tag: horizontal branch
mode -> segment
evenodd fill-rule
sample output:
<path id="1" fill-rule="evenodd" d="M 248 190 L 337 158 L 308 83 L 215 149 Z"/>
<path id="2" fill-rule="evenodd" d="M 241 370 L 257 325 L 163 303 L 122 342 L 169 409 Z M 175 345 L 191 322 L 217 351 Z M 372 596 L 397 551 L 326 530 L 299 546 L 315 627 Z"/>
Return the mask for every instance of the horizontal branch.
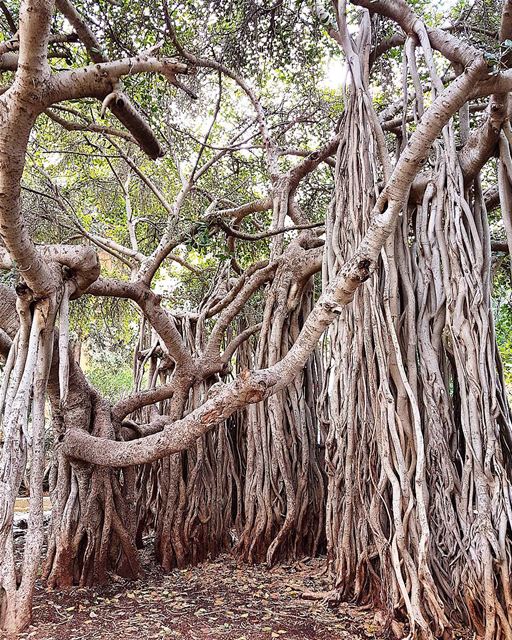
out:
<path id="1" fill-rule="evenodd" d="M 150 55 L 140 55 L 114 61 L 89 65 L 85 68 L 62 71 L 51 78 L 51 86 L 46 98 L 46 107 L 67 100 L 93 97 L 103 100 L 109 97 L 107 106 L 121 123 L 128 129 L 143 151 L 153 159 L 160 157 L 163 153 L 162 149 L 149 126 L 129 100 L 125 94 L 115 90 L 123 76 L 145 73 L 158 73 L 164 76 L 173 85 L 178 86 L 176 74 L 188 74 L 189 66 L 171 59 L 165 58 L 160 59 Z"/>
<path id="2" fill-rule="evenodd" d="M 469 66 L 473 61 L 481 55 L 478 50 L 445 30 L 438 28 L 426 27 L 431 46 L 438 51 L 451 62 L 461 64 L 465 67 Z M 377 13 L 390 19 L 400 26 L 407 35 L 415 37 L 418 18 L 405 0 L 352 0 L 353 4 L 366 8 L 372 13 Z"/>
<path id="3" fill-rule="evenodd" d="M 48 39 L 48 44 L 54 44 L 75 43 L 78 41 L 78 37 L 76 33 L 69 34 L 58 34 L 50 35 Z M 0 56 L 6 53 L 11 52 L 15 52 L 19 50 L 19 42 L 18 38 L 14 38 L 0 43 Z"/>
<path id="4" fill-rule="evenodd" d="M 172 381 L 171 383 L 163 385 L 155 389 L 144 390 L 130 395 L 118 401 L 112 408 L 112 414 L 116 420 L 122 420 L 132 413 L 146 406 L 154 404 L 168 399 L 172 397 L 175 391 L 175 385 Z"/>
<path id="5" fill-rule="evenodd" d="M 36 246 L 36 250 L 39 256 L 47 264 L 52 262 L 67 267 L 68 271 L 67 277 L 75 282 L 76 289 L 72 297 L 77 297 L 83 292 L 99 277 L 100 269 L 99 259 L 95 251 L 90 247 L 75 245 L 65 245 L 50 245 Z M 6 249 L 0 248 L 0 269 L 9 270 L 19 268 Z M 22 270 L 21 274 L 22 278 L 24 274 Z"/>
<path id="6" fill-rule="evenodd" d="M 267 211 L 272 209 L 273 201 L 271 197 L 265 197 L 239 206 L 216 211 L 216 214 L 223 217 L 229 217 L 233 218 L 238 222 L 242 220 L 245 217 L 253 213 Z"/>
<path id="7" fill-rule="evenodd" d="M 188 66 L 175 60 L 167 58 L 160 59 L 150 55 L 141 55 L 98 64 L 92 64 L 82 68 L 62 71 L 52 77 L 51 87 L 48 93 L 49 105 L 62 101 L 90 97 L 102 98 L 111 93 L 114 85 L 124 76 L 145 73 L 159 73 L 168 79 L 171 83 L 175 81 L 177 74 L 187 74 L 189 70 Z"/>
<path id="8" fill-rule="evenodd" d="M 97 124 L 93 122 L 80 123 L 75 121 L 71 121 L 59 116 L 51 109 L 46 109 L 44 113 L 52 120 L 68 131 L 73 131 L 90 132 L 105 135 L 109 135 L 122 138 L 127 141 L 136 143 L 135 138 L 129 133 L 116 128 Z"/>
<path id="9" fill-rule="evenodd" d="M 119 92 L 117 99 L 109 103 L 109 108 L 116 117 L 130 132 L 140 147 L 150 158 L 155 159 L 163 155 L 164 151 L 148 124 L 129 99 L 123 92 Z M 56 0 L 56 6 L 74 28 L 78 37 L 85 47 L 92 61 L 97 64 L 106 63 L 108 59 L 93 31 L 74 6 L 69 0 Z"/>

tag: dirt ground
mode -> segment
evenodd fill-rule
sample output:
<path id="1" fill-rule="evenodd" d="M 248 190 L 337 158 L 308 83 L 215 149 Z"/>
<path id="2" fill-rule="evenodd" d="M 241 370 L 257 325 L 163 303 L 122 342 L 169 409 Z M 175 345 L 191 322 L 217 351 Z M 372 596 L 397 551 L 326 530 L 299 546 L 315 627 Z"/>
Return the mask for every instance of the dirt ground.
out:
<path id="1" fill-rule="evenodd" d="M 33 625 L 19 638 L 37 640 L 147 640 L 161 638 L 236 640 L 292 639 L 297 640 L 343 640 L 387 637 L 376 629 L 372 613 L 346 605 L 330 608 L 321 600 L 304 599 L 304 593 L 324 591 L 328 586 L 323 571 L 326 563 L 320 559 L 310 560 L 291 566 L 274 568 L 238 566 L 231 556 L 224 556 L 214 561 L 184 570 L 176 570 L 166 576 L 152 565 L 143 580 L 132 582 L 118 580 L 105 587 L 79 588 L 58 592 L 38 588 L 35 598 Z"/>

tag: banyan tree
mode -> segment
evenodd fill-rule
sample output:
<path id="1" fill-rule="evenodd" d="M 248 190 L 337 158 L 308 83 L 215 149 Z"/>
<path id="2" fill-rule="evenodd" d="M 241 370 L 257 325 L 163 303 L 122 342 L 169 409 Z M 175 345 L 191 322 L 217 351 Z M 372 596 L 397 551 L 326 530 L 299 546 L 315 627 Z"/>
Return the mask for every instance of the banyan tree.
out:
<path id="1" fill-rule="evenodd" d="M 54 589 L 105 583 L 114 573 L 129 579 L 141 576 L 139 548 L 149 546 L 165 572 L 232 552 L 240 563 L 278 563 L 325 555 L 333 606 L 346 599 L 374 608 L 395 637 L 450 638 L 468 630 L 487 640 L 512 638 L 511 544 L 512 540 L 512 417 L 507 396 L 512 186 L 512 131 L 509 119 L 512 78 L 512 3 L 477 0 L 446 7 L 402 0 L 358 0 L 348 3 L 240 0 L 176 3 L 104 3 L 91 0 L 25 0 L 0 3 L 0 357 L 2 362 L 0 392 L 0 628 L 9 635 L 29 625 L 37 580 Z M 15 502 L 21 491 L 29 495 L 27 533 L 13 538 Z M 120 390 L 108 386 L 121 370 L 129 376 Z M 51 522 L 44 522 L 44 492 L 51 500 Z"/>

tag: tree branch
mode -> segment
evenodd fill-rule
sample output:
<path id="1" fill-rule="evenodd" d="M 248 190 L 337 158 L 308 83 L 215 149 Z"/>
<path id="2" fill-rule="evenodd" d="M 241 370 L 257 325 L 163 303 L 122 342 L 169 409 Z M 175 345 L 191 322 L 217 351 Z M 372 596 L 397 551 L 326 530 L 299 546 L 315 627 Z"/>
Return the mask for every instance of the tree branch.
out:
<path id="1" fill-rule="evenodd" d="M 191 354 L 186 348 L 170 314 L 160 306 L 161 298 L 140 282 L 124 282 L 117 280 L 100 278 L 88 289 L 87 293 L 97 296 L 114 297 L 129 299 L 137 303 L 148 319 L 151 325 L 159 335 L 167 349 L 172 359 L 176 362 L 176 366 L 192 374 L 195 368 Z"/>
<path id="2" fill-rule="evenodd" d="M 291 226 L 253 234 L 244 233 L 235 229 L 234 229 L 227 224 L 219 217 L 212 217 L 212 222 L 226 232 L 227 235 L 240 239 L 248 241 L 256 241 L 282 234 L 290 231 L 311 229 L 325 226 L 323 222 L 300 225 Z"/>
<path id="3" fill-rule="evenodd" d="M 438 28 L 425 27 L 432 47 L 437 50 L 451 62 L 460 64 L 464 67 L 468 66 L 482 54 L 476 49 L 448 32 Z M 389 18 L 401 27 L 407 35 L 416 37 L 416 24 L 419 19 L 405 0 L 352 0 L 353 4 L 366 8 L 372 13 L 377 13 Z"/>
<path id="4" fill-rule="evenodd" d="M 122 91 L 117 99 L 109 104 L 109 108 L 119 121 L 128 129 L 139 146 L 150 158 L 155 159 L 164 155 L 163 149 L 146 121 Z M 99 64 L 109 62 L 100 43 L 93 32 L 73 5 L 69 0 L 56 0 L 56 4 L 59 10 L 67 19 L 75 30 L 80 40 L 84 45 L 92 61 Z"/>
<path id="5" fill-rule="evenodd" d="M 222 386 L 215 396 L 181 420 L 173 422 L 164 417 L 157 419 L 164 429 L 159 433 L 130 443 L 110 442 L 106 448 L 106 441 L 71 429 L 64 438 L 63 450 L 67 455 L 100 465 L 127 466 L 149 462 L 187 448 L 199 437 L 241 408 L 260 401 L 288 385 L 304 366 L 323 332 L 334 320 L 338 308 L 349 303 L 358 287 L 369 278 L 376 264 L 382 248 L 393 230 L 414 179 L 427 156 L 431 146 L 445 125 L 467 100 L 475 83 L 485 72 L 486 65 L 482 57 L 477 57 L 466 71 L 439 95 L 425 113 L 401 155 L 386 186 L 377 201 L 369 228 L 354 255 L 341 269 L 338 275 L 319 298 L 305 322 L 297 340 L 281 361 L 267 369 L 242 373 L 234 382 Z"/>
<path id="6" fill-rule="evenodd" d="M 115 88 L 123 76 L 144 73 L 158 73 L 164 76 L 172 84 L 176 85 L 176 74 L 186 74 L 189 70 L 188 66 L 173 60 L 164 58 L 160 59 L 150 55 L 141 55 L 136 57 L 121 59 L 116 61 L 93 64 L 81 69 L 63 71 L 52 77 L 51 86 L 46 102 L 47 107 L 62 101 L 87 97 L 95 97 L 104 101 L 108 97 L 113 96 L 108 102 L 108 107 L 117 118 L 130 132 L 139 145 L 148 156 L 155 159 L 163 155 L 163 150 L 148 125 L 123 92 L 116 92 Z"/>
<path id="7" fill-rule="evenodd" d="M 129 133 L 112 127 L 100 125 L 92 122 L 80 123 L 68 120 L 59 116 L 51 109 L 46 109 L 44 113 L 52 120 L 68 131 L 79 131 L 97 133 L 101 135 L 109 135 L 122 138 L 130 142 L 137 143 L 134 137 Z"/>

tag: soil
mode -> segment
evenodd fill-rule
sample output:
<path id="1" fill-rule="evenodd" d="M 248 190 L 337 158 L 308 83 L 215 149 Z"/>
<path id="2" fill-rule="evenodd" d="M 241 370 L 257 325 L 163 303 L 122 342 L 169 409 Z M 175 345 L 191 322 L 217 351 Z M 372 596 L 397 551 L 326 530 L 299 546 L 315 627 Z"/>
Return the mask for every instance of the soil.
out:
<path id="1" fill-rule="evenodd" d="M 330 607 L 324 599 L 305 599 L 328 589 L 328 581 L 325 576 L 325 558 L 310 559 L 293 565 L 269 569 L 264 566 L 239 566 L 231 556 L 227 555 L 195 567 L 163 574 L 149 558 L 145 558 L 146 574 L 142 580 L 129 582 L 115 577 L 108 586 L 89 588 L 74 588 L 63 591 L 47 591 L 39 584 L 35 595 L 33 624 L 18 638 L 36 640 L 144 640 L 167 638 L 226 640 L 268 640 L 281 638 L 285 640 L 344 640 L 388 637 L 376 625 L 373 613 L 344 604 Z"/>

